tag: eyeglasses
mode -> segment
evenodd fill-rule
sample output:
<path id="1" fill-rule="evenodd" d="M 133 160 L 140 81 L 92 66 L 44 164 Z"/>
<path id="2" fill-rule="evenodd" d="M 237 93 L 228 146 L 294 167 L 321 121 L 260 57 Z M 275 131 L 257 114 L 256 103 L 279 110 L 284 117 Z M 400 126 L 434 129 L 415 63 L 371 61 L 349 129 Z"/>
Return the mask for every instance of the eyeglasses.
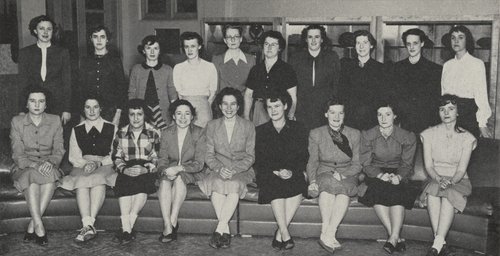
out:
<path id="1" fill-rule="evenodd" d="M 266 42 L 262 45 L 264 45 L 264 47 L 276 47 L 280 45 L 277 43 L 272 43 L 270 44 Z"/>
<path id="2" fill-rule="evenodd" d="M 226 36 L 225 39 L 229 41 L 234 41 L 241 38 L 241 36 Z"/>

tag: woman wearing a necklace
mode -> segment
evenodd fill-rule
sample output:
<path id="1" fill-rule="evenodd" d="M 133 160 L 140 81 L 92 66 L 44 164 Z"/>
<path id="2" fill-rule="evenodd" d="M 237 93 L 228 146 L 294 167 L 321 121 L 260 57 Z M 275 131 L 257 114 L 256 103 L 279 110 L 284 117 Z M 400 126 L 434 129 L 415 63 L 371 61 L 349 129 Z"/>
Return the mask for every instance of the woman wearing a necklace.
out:
<path id="1" fill-rule="evenodd" d="M 67 123 L 71 118 L 71 65 L 68 50 L 52 44 L 53 35 L 56 31 L 55 29 L 56 25 L 50 17 L 43 15 L 34 18 L 30 21 L 29 28 L 30 32 L 37 40 L 36 44 L 28 46 L 20 50 L 19 55 L 19 69 L 20 87 L 22 90 L 33 85 L 41 86 L 47 89 L 51 93 L 53 101 L 48 103 L 52 104 L 49 109 L 50 113 L 62 116 L 61 119 L 63 125 Z M 23 102 L 24 99 L 20 101 L 22 110 L 24 109 Z"/>
<path id="2" fill-rule="evenodd" d="M 151 123 L 158 129 L 164 129 L 171 123 L 172 119 L 168 112 L 170 103 L 177 99 L 177 93 L 173 83 L 172 68 L 160 62 L 161 51 L 158 38 L 152 34 L 144 38 L 138 47 L 138 51 L 145 57 L 145 61 L 141 64 L 136 64 L 131 70 L 128 94 L 129 99 L 139 98 L 144 100 L 148 107 L 148 109 L 151 114 Z"/>
<path id="3" fill-rule="evenodd" d="M 203 128 L 206 126 L 207 122 L 213 119 L 211 107 L 217 91 L 218 81 L 218 77 L 216 67 L 210 62 L 206 61 L 199 56 L 203 47 L 203 39 L 197 32 L 183 32 L 180 37 L 182 48 L 187 58 L 187 60 L 174 66 L 173 74 L 174 84 L 177 90 L 180 99 L 188 100 L 194 107 L 197 113 L 197 118 L 194 122 L 194 124 Z"/>
<path id="4" fill-rule="evenodd" d="M 127 87 L 122 62 L 119 56 L 115 53 L 109 51 L 108 43 L 111 37 L 111 33 L 107 27 L 100 25 L 92 29 L 89 39 L 92 42 L 93 48 L 92 54 L 82 59 L 80 67 L 79 82 L 79 96 L 93 94 L 98 96 L 101 100 L 99 103 L 101 111 L 101 117 L 114 124 L 118 127 L 122 115 L 121 115 L 124 105 L 127 100 Z M 81 104 L 85 104 L 82 99 Z"/>
<path id="5" fill-rule="evenodd" d="M 372 34 L 365 30 L 359 30 L 354 33 L 357 58 L 344 62 L 341 68 L 341 75 L 340 79 L 339 95 L 349 100 L 349 105 L 345 107 L 351 112 L 346 117 L 345 124 L 360 130 L 366 130 L 371 128 L 377 124 L 376 117 L 372 114 L 376 111 L 374 103 L 388 93 L 395 93 L 386 81 L 385 77 L 387 73 L 382 63 L 378 62 L 370 57 L 370 53 L 376 48 L 376 41 Z"/>
<path id="6" fill-rule="evenodd" d="M 363 171 L 367 176 L 364 183 L 360 188 L 360 195 L 359 202 L 374 208 L 375 212 L 381 221 L 387 232 L 389 237 L 382 248 L 390 254 L 396 251 L 404 251 L 406 247 L 404 240 L 400 238 L 400 233 L 404 218 L 404 213 L 405 209 L 412 209 L 419 191 L 406 183 L 413 173 L 414 158 L 416 149 L 416 138 L 414 134 L 399 127 L 394 123 L 397 117 L 394 105 L 388 102 L 380 101 L 377 107 L 377 113 L 378 125 L 369 130 L 362 132 L 361 139 L 361 147 L 360 152 Z"/>
<path id="7" fill-rule="evenodd" d="M 442 123 L 436 126 L 429 128 L 421 133 L 421 139 L 423 143 L 425 168 L 429 177 L 429 182 L 426 186 L 421 196 L 421 201 L 426 203 L 434 235 L 434 240 L 433 244 L 429 250 L 426 256 L 448 255 L 445 239 L 453 220 L 455 212 L 462 212 L 466 204 L 466 197 L 471 194 L 472 186 L 466 171 L 470 159 L 471 153 L 476 148 L 476 139 L 471 133 L 460 127 L 457 121 L 458 115 L 458 97 L 451 95 L 444 95 L 440 97 L 439 106 L 439 113 Z"/>

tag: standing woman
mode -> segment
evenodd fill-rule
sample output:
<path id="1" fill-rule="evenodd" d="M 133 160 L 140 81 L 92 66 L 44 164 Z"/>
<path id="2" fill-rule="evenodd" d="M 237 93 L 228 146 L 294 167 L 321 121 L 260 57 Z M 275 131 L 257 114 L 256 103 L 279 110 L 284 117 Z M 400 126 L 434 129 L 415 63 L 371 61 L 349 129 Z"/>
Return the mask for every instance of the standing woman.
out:
<path id="1" fill-rule="evenodd" d="M 131 71 L 128 94 L 129 99 L 139 98 L 144 100 L 151 114 L 151 123 L 158 129 L 165 129 L 171 122 L 171 117 L 168 112 L 170 103 L 177 99 L 177 93 L 173 83 L 172 69 L 167 65 L 162 64 L 159 60 L 161 52 L 159 40 L 155 35 L 149 35 L 144 38 L 138 48 L 139 53 L 145 57 L 145 62 L 134 65 Z"/>
<path id="2" fill-rule="evenodd" d="M 357 194 L 358 175 L 361 171 L 361 165 L 359 159 L 360 131 L 344 125 L 345 109 L 345 103 L 337 99 L 333 98 L 327 102 L 324 111 L 324 115 L 328 120 L 328 125 L 311 130 L 309 137 L 309 160 L 307 166 L 307 171 L 309 182 L 309 192 L 313 195 L 319 195 L 319 204 L 322 221 L 321 233 L 319 243 L 325 250 L 332 253 L 342 247 L 336 237 L 337 229 L 346 213 L 350 202 L 350 197 Z"/>
<path id="3" fill-rule="evenodd" d="M 226 87 L 217 95 L 216 102 L 222 112 L 223 117 L 209 122 L 206 129 L 207 143 L 207 151 L 205 162 L 209 169 L 208 174 L 199 184 L 202 191 L 208 196 L 210 196 L 218 219 L 218 224 L 208 244 L 214 248 L 229 248 L 231 241 L 231 237 L 229 227 L 229 222 L 238 204 L 239 198 L 243 198 L 247 191 L 247 184 L 251 182 L 255 176 L 252 166 L 255 158 L 255 128 L 253 123 L 240 117 L 241 109 L 243 102 L 243 98 L 240 92 L 236 88 Z"/>
<path id="4" fill-rule="evenodd" d="M 375 212 L 385 228 L 389 236 L 383 247 L 384 250 L 391 254 L 395 251 L 404 251 L 406 247 L 404 240 L 400 239 L 400 232 L 403 224 L 405 209 L 412 209 L 415 201 L 418 195 L 418 190 L 408 185 L 408 180 L 413 173 L 414 158 L 416 149 L 416 136 L 411 132 L 405 130 L 394 124 L 397 117 L 395 107 L 391 103 L 380 101 L 377 107 L 377 117 L 379 125 L 361 133 L 361 149 L 360 153 L 363 166 L 363 171 L 367 176 L 365 179 L 365 185 L 360 186 L 360 195 L 359 202 L 374 208 Z"/>
<path id="5" fill-rule="evenodd" d="M 55 32 L 56 25 L 50 17 L 42 15 L 34 18 L 30 21 L 29 28 L 31 34 L 37 39 L 37 43 L 23 48 L 19 51 L 19 79 L 21 90 L 33 85 L 44 87 L 50 93 L 52 97 L 50 109 L 50 113 L 56 114 L 61 116 L 61 120 L 63 125 L 67 123 L 71 117 L 71 65 L 68 50 L 52 44 L 51 41 Z M 21 99 L 21 109 L 24 109 L 23 102 Z"/>
<path id="6" fill-rule="evenodd" d="M 278 250 L 283 249 L 290 249 L 294 247 L 294 242 L 289 232 L 288 227 L 306 192 L 307 188 L 304 174 L 306 167 L 308 154 L 307 151 L 307 134 L 305 129 L 302 125 L 295 121 L 287 120 L 286 114 L 290 100 L 287 91 L 279 91 L 266 96 L 265 106 L 271 121 L 256 128 L 256 155 L 254 168 L 256 172 L 257 182 L 259 189 L 259 196 L 258 200 L 259 204 L 271 204 L 278 227 L 274 235 L 272 243 L 272 247 Z"/>
<path id="7" fill-rule="evenodd" d="M 217 71 L 214 64 L 206 61 L 199 56 L 203 46 L 203 39 L 197 32 L 183 32 L 180 37 L 182 48 L 188 59 L 181 63 L 177 64 L 174 68 L 173 74 L 174 84 L 179 94 L 179 98 L 187 100 L 194 106 L 197 112 L 197 118 L 194 124 L 203 128 L 206 126 L 207 122 L 213 119 L 211 105 L 214 100 L 217 89 Z"/>
<path id="8" fill-rule="evenodd" d="M 73 164 L 73 169 L 70 174 L 64 177 L 60 186 L 65 189 L 72 191 L 76 189 L 76 195 L 78 206 L 82 220 L 82 228 L 75 239 L 76 242 L 84 242 L 95 238 L 97 234 L 94 224 L 98 213 L 105 199 L 106 185 L 113 187 L 115 185 L 116 175 L 111 157 L 112 142 L 117 129 L 113 124 L 105 120 L 100 116 L 101 110 L 99 97 L 95 95 L 86 95 L 83 108 L 85 120 L 81 123 L 73 128 L 70 138 L 69 149 L 69 161 Z"/>
<path id="9" fill-rule="evenodd" d="M 12 178 L 16 189 L 24 194 L 30 213 L 31 219 L 24 237 L 24 242 L 34 241 L 40 245 L 47 245 L 48 241 L 46 231 L 42 221 L 42 217 L 53 195 L 56 186 L 56 182 L 62 177 L 63 173 L 59 168 L 63 156 L 65 152 L 63 145 L 63 130 L 61 122 L 58 116 L 45 113 L 47 107 L 49 92 L 44 88 L 38 86 L 26 87 L 26 106 L 28 110 L 28 114 L 15 116 L 12 120 L 10 135 L 12 150 L 12 157 L 15 164 L 12 170 Z"/>
<path id="10" fill-rule="evenodd" d="M 457 121 L 459 126 L 470 132 L 476 137 L 480 136 L 488 138 L 492 137 L 491 131 L 487 128 L 487 122 L 492 112 L 488 101 L 486 75 L 484 63 L 479 59 L 471 55 L 474 50 L 474 39 L 469 29 L 461 24 L 450 28 L 451 48 L 455 53 L 455 57 L 444 64 L 441 82 L 442 91 L 442 95 L 449 94 L 458 96 L 457 103 L 460 110 L 459 117 Z"/>
<path id="11" fill-rule="evenodd" d="M 384 78 L 387 74 L 383 64 L 371 58 L 370 54 L 376 47 L 376 41 L 372 34 L 365 30 L 359 30 L 354 33 L 357 58 L 353 60 L 349 60 L 343 63 L 341 69 L 341 73 L 339 95 L 349 100 L 349 105 L 347 108 L 349 112 L 346 118 L 346 124 L 360 130 L 366 130 L 371 128 L 377 124 L 374 114 L 376 111 L 374 103 L 378 99 L 382 98 L 383 94 L 392 93 L 395 91 L 387 85 L 388 85 Z"/>
<path id="12" fill-rule="evenodd" d="M 108 121 L 112 122 L 118 127 L 121 118 L 121 114 L 127 99 L 127 87 L 122 62 L 118 54 L 108 50 L 108 44 L 111 37 L 111 33 L 107 27 L 100 25 L 91 30 L 91 34 L 88 39 L 93 43 L 94 50 L 92 54 L 82 59 L 80 67 L 79 84 L 80 96 L 94 94 L 101 99 L 99 105 L 101 113 L 101 117 Z M 82 105 L 84 101 L 88 99 L 82 99 Z"/>
<path id="13" fill-rule="evenodd" d="M 158 170 L 160 174 L 160 184 L 158 194 L 159 201 L 164 223 L 164 229 L 159 239 L 161 242 L 166 243 L 177 239 L 177 232 L 179 227 L 178 220 L 178 216 L 181 206 L 185 199 L 187 191 L 186 185 L 200 180 L 205 158 L 206 150 L 206 138 L 205 133 L 201 127 L 197 126 L 192 123 L 196 115 L 195 110 L 191 103 L 185 100 L 176 100 L 170 106 L 169 112 L 176 123 L 162 130 L 158 166 Z"/>
<path id="14" fill-rule="evenodd" d="M 472 186 L 466 171 L 470 159 L 471 153 L 476 148 L 476 139 L 471 133 L 460 127 L 457 121 L 458 113 L 460 111 L 458 97 L 451 95 L 443 95 L 440 100 L 439 105 L 439 113 L 442 123 L 436 126 L 429 128 L 421 133 L 421 139 L 423 143 L 425 168 L 429 177 L 429 182 L 425 188 L 421 196 L 421 201 L 426 202 L 431 223 L 435 238 L 432 246 L 428 251 L 427 256 L 448 255 L 446 245 L 445 239 L 452 224 L 455 212 L 462 212 L 466 204 L 466 197 L 471 194 Z"/>
<path id="15" fill-rule="evenodd" d="M 279 55 L 286 46 L 286 42 L 281 33 L 277 31 L 267 31 L 262 36 L 262 44 L 264 56 L 264 61 L 258 64 L 251 69 L 247 80 L 247 88 L 244 95 L 245 106 L 244 107 L 244 118 L 252 121 L 257 126 L 269 121 L 269 117 L 267 112 L 264 107 L 264 100 L 267 94 L 271 90 L 284 90 L 288 92 L 292 100 L 288 113 L 287 118 L 291 120 L 295 120 L 295 112 L 297 101 L 297 78 L 292 66 L 281 60 Z"/>

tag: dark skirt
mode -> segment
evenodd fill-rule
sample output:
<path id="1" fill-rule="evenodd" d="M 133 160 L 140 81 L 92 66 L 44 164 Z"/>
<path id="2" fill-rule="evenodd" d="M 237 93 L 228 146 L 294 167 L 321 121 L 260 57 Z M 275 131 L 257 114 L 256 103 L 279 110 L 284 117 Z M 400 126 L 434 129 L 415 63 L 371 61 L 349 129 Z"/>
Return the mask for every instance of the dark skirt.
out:
<path id="1" fill-rule="evenodd" d="M 376 204 L 387 206 L 392 206 L 399 205 L 403 206 L 407 209 L 412 209 L 414 205 L 416 199 L 419 193 L 419 189 L 411 186 L 407 183 L 401 183 L 398 185 L 394 185 L 388 182 L 385 182 L 377 178 L 365 177 L 365 183 L 367 187 L 365 192 L 363 196 L 358 198 L 358 201 L 363 204 L 371 207 Z"/>
<path id="2" fill-rule="evenodd" d="M 305 176 L 301 174 L 299 175 L 292 175 L 291 179 L 284 180 L 275 175 L 274 175 L 268 180 L 264 182 L 258 181 L 259 192 L 258 201 L 259 204 L 269 204 L 272 200 L 279 199 L 284 199 L 293 197 L 301 194 L 306 197 L 307 193 L 307 186 L 305 180 Z"/>
<path id="3" fill-rule="evenodd" d="M 119 173 L 116 179 L 114 190 L 115 195 L 118 197 L 129 196 L 141 193 L 150 194 L 154 193 L 158 190 L 155 184 L 158 175 L 157 173 L 148 173 L 144 174 L 134 177 L 129 176 L 125 174 Z M 137 161 L 129 161 L 126 166 L 129 167 L 136 165 L 143 165 L 147 162 L 139 160 Z"/>
<path id="4" fill-rule="evenodd" d="M 477 138 L 478 138 L 480 134 L 479 127 L 477 120 L 476 115 L 478 108 L 474 100 L 475 99 L 459 98 L 457 103 L 457 107 L 459 115 L 457 119 L 458 126 L 465 129 L 471 133 Z"/>

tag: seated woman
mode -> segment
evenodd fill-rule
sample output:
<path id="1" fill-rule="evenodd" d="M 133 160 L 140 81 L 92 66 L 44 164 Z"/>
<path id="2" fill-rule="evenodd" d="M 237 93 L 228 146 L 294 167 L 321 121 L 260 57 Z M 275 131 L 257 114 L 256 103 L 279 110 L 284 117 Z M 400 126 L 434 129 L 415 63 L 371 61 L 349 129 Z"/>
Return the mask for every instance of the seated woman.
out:
<path id="1" fill-rule="evenodd" d="M 397 117 L 394 105 L 387 102 L 381 101 L 377 107 L 377 117 L 379 125 L 361 133 L 361 149 L 360 153 L 363 166 L 363 171 L 367 176 L 365 180 L 365 185 L 360 186 L 360 195 L 359 202 L 374 208 L 375 212 L 387 231 L 389 237 L 383 247 L 390 255 L 395 251 L 404 251 L 406 247 L 404 240 L 400 239 L 400 233 L 404 218 L 405 209 L 412 209 L 415 201 L 418 195 L 418 190 L 409 186 L 407 182 L 413 172 L 413 166 L 416 147 L 416 139 L 414 134 L 401 128 L 394 124 Z"/>
<path id="2" fill-rule="evenodd" d="M 309 191 L 311 195 L 315 196 L 319 193 L 319 204 L 322 220 L 321 233 L 319 243 L 325 250 L 332 253 L 336 250 L 340 249 L 341 245 L 336 238 L 336 232 L 339 225 L 346 213 L 349 205 L 350 199 L 349 197 L 357 194 L 357 189 L 358 175 L 361 170 L 361 165 L 359 161 L 359 154 L 360 132 L 357 130 L 344 125 L 345 109 L 345 102 L 335 98 L 330 100 L 326 103 L 325 116 L 328 120 L 328 125 L 311 130 L 309 137 L 309 160 L 306 168 L 309 180 Z"/>
<path id="3" fill-rule="evenodd" d="M 75 239 L 76 242 L 84 242 L 89 240 L 95 238 L 97 234 L 94 225 L 95 219 L 105 199 L 106 185 L 111 186 L 115 186 L 116 174 L 113 168 L 113 162 L 111 158 L 111 148 L 116 128 L 113 124 L 105 120 L 100 116 L 101 112 L 100 99 L 97 95 L 89 95 L 85 97 L 83 109 L 85 121 L 74 127 L 70 137 L 69 160 L 73 165 L 73 169 L 70 174 L 64 177 L 60 186 L 67 190 L 76 190 L 76 195 L 78 206 L 82 220 L 83 227 Z"/>
<path id="4" fill-rule="evenodd" d="M 427 203 L 427 207 L 433 231 L 435 236 L 433 245 L 428 251 L 427 256 L 448 255 L 445 239 L 454 218 L 454 213 L 463 211 L 466 204 L 466 197 L 471 194 L 472 186 L 466 171 L 470 159 L 471 153 L 476 148 L 476 139 L 471 133 L 458 126 L 457 122 L 459 98 L 451 95 L 444 95 L 440 97 L 439 108 L 439 113 L 442 123 L 436 126 L 429 128 L 421 133 L 421 139 L 423 143 L 423 150 L 425 168 L 429 177 L 429 182 L 426 186 L 421 196 L 421 200 Z"/>
<path id="5" fill-rule="evenodd" d="M 65 152 L 63 145 L 63 131 L 61 120 L 58 116 L 45 113 L 48 102 L 48 91 L 40 87 L 35 86 L 27 88 L 26 100 L 27 114 L 19 115 L 12 118 L 10 136 L 12 148 L 12 157 L 15 164 L 12 170 L 12 178 L 16 189 L 24 194 L 30 213 L 31 219 L 24 237 L 24 242 L 34 241 L 40 245 L 47 245 L 48 241 L 46 231 L 42 221 L 42 216 L 46 209 L 53 195 L 56 186 L 56 182 L 61 178 L 63 174 L 59 167 L 63 156 Z"/>
<path id="6" fill-rule="evenodd" d="M 114 190 L 115 194 L 118 198 L 120 208 L 122 228 L 122 233 L 118 234 L 117 239 L 122 244 L 130 243 L 136 236 L 132 231 L 139 213 L 145 205 L 148 195 L 156 192 L 155 182 L 157 177 L 156 168 L 160 146 L 160 133 L 150 124 L 145 121 L 149 121 L 146 116 L 148 108 L 144 101 L 140 99 L 133 99 L 128 102 L 128 110 L 129 124 L 119 130 L 116 134 L 113 144 L 113 154 L 115 167 L 118 173 Z"/>
<path id="7" fill-rule="evenodd" d="M 198 181 L 201 177 L 200 171 L 203 170 L 206 151 L 206 137 L 202 128 L 193 124 L 196 113 L 192 104 L 185 100 L 176 100 L 170 106 L 169 112 L 175 123 L 162 131 L 158 164 L 158 170 L 160 174 L 160 182 L 158 196 L 163 217 L 164 223 L 164 228 L 163 232 L 160 236 L 159 240 L 164 243 L 170 242 L 177 239 L 177 232 L 179 227 L 178 220 L 178 216 L 181 206 L 185 199 L 187 191 L 186 185 Z"/>
<path id="8" fill-rule="evenodd" d="M 259 196 L 258 200 L 259 204 L 266 204 L 270 203 L 278 226 L 272 243 L 272 247 L 278 250 L 283 249 L 290 249 L 294 247 L 294 242 L 288 230 L 288 226 L 292 219 L 302 200 L 302 196 L 306 194 L 307 187 L 304 174 L 308 156 L 307 149 L 307 133 L 305 129 L 302 125 L 295 121 L 287 120 L 286 115 L 291 99 L 287 92 L 283 90 L 266 95 L 265 105 L 271 121 L 256 128 L 256 140 L 255 144 L 256 150 L 255 168 L 259 192 Z"/>
<path id="9" fill-rule="evenodd" d="M 210 196 L 218 219 L 218 225 L 209 242 L 209 245 L 214 248 L 229 248 L 231 241 L 229 226 L 229 222 L 237 206 L 239 199 L 244 197 L 247 191 L 247 184 L 251 182 L 255 176 L 252 167 L 255 157 L 255 128 L 253 123 L 240 117 L 243 98 L 240 92 L 236 89 L 229 87 L 225 87 L 217 96 L 215 101 L 222 113 L 223 117 L 209 122 L 206 129 L 207 143 L 207 153 L 205 158 L 205 162 L 209 169 L 207 174 L 199 184 L 202 191 L 208 196 Z"/>

